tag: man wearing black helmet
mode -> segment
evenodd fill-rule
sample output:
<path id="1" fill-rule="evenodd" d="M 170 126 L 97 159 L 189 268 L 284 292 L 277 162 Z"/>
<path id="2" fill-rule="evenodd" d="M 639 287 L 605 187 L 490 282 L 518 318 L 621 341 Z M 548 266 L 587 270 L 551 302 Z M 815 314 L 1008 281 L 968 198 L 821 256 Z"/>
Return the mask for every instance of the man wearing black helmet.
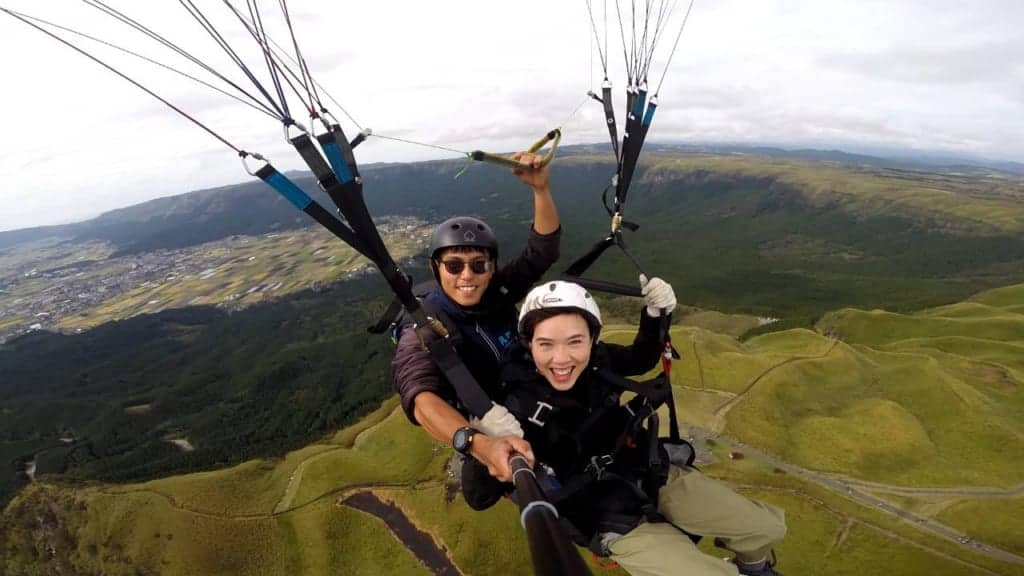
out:
<path id="1" fill-rule="evenodd" d="M 515 303 L 523 298 L 559 256 L 560 224 L 548 184 L 549 174 L 547 167 L 540 167 L 540 156 L 524 152 L 515 154 L 512 159 L 535 166 L 535 170 L 514 170 L 515 175 L 532 189 L 534 197 L 534 215 L 532 229 L 523 252 L 501 268 L 497 269 L 498 245 L 493 230 L 481 220 L 465 216 L 449 219 L 438 226 L 431 239 L 430 265 L 439 286 L 423 296 L 424 308 L 443 321 L 457 337 L 456 351 L 477 382 L 492 398 L 499 381 L 499 363 L 506 349 L 517 340 Z M 434 361 L 421 338 L 437 337 L 431 333 L 414 331 L 411 325 L 401 327 L 392 368 L 392 375 L 406 414 L 413 423 L 420 425 L 436 440 L 451 444 L 462 454 L 476 458 L 497 478 L 509 480 L 508 457 L 512 451 L 523 453 L 532 460 L 529 446 L 522 438 L 522 430 L 517 420 L 502 406 L 496 405 L 481 419 L 468 420 L 452 387 Z"/>

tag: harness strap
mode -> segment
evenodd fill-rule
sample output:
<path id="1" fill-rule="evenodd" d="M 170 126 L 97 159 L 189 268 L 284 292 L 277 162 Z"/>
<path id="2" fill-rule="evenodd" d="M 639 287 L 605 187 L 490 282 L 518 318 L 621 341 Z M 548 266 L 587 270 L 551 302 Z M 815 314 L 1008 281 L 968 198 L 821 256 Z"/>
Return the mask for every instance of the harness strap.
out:
<path id="1" fill-rule="evenodd" d="M 643 420 L 647 419 L 653 435 L 654 454 L 659 455 L 657 438 L 658 430 L 656 409 L 664 400 L 666 394 L 660 377 L 646 382 L 636 382 L 616 374 L 607 368 L 600 369 L 598 374 L 614 387 L 634 392 L 647 400 L 639 409 L 629 408 L 631 415 L 630 421 L 618 438 L 609 453 L 593 456 L 583 472 L 567 480 L 551 498 L 551 502 L 559 502 L 571 496 L 593 481 L 606 478 L 619 479 L 629 484 L 642 499 L 649 499 L 648 495 L 626 479 L 607 471 L 608 467 L 614 463 L 614 455 L 619 453 L 626 444 L 631 434 Z M 599 418 L 591 414 L 574 437 L 577 443 L 595 425 Z M 604 406 L 595 411 L 603 416 L 611 407 Z M 653 502 L 656 508 L 656 492 Z M 648 467 L 654 468 L 651 460 Z"/>
<path id="2" fill-rule="evenodd" d="M 671 371 L 673 358 L 678 358 L 679 354 L 674 348 L 671 341 L 670 330 L 670 318 L 664 309 L 661 312 L 660 338 L 664 343 L 664 348 L 661 358 L 662 373 L 664 374 L 668 390 L 668 396 L 667 401 L 669 413 L 669 424 L 670 440 L 674 443 L 678 443 L 682 440 L 679 430 L 677 414 L 671 382 Z"/>
<path id="3" fill-rule="evenodd" d="M 306 133 L 299 135 L 291 141 L 352 228 L 347 227 L 275 170 L 266 165 L 257 175 L 272 185 L 296 205 L 371 260 L 377 266 L 401 305 L 414 321 L 417 330 L 430 329 L 439 336 L 426 347 L 435 363 L 452 385 L 460 401 L 471 414 L 481 418 L 491 409 L 493 403 L 455 352 L 451 335 L 437 319 L 429 319 L 413 292 L 411 281 L 396 265 L 386 247 L 366 207 L 361 182 L 350 145 L 339 126 L 335 123 L 330 131 L 317 137 L 330 165 L 319 155 Z"/>
<path id="4" fill-rule="evenodd" d="M 454 389 L 460 401 L 472 415 L 481 418 L 492 408 L 493 402 L 475 380 L 465 365 L 458 356 L 450 342 L 450 335 L 444 330 L 446 336 L 434 339 L 427 348 L 435 362 Z M 428 329 L 438 333 L 440 321 L 427 319 L 421 307 L 417 313 L 412 314 L 414 319 L 421 315 L 423 324 L 418 323 L 417 330 Z"/>
<path id="5" fill-rule="evenodd" d="M 626 246 L 621 229 L 616 229 L 591 247 L 589 251 L 572 263 L 562 274 L 563 279 L 578 283 L 588 289 L 628 296 L 641 297 L 642 295 L 640 288 L 617 283 L 586 278 L 582 276 L 589 267 L 611 246 L 617 246 L 642 274 L 639 262 Z"/>
<path id="6" fill-rule="evenodd" d="M 359 177 L 359 173 L 352 149 L 352 145 L 347 139 L 340 125 L 332 123 L 330 131 L 317 136 L 318 141 L 339 178 L 343 183 Z M 360 141 L 358 136 L 353 142 L 357 145 Z"/>
<path id="7" fill-rule="evenodd" d="M 383 334 L 388 331 L 391 327 L 395 325 L 395 320 L 400 314 L 403 309 L 401 301 L 396 298 L 391 301 L 388 307 L 381 315 L 377 322 L 367 328 L 367 332 L 373 334 Z"/>
<path id="8" fill-rule="evenodd" d="M 398 324 L 400 320 L 403 307 L 401 300 L 395 297 L 378 319 L 376 323 L 367 328 L 367 332 L 374 334 L 383 334 Z M 429 290 L 438 286 L 437 281 L 432 279 L 418 283 L 412 287 L 413 294 L 418 298 L 425 296 Z M 439 319 L 448 327 L 452 324 L 446 320 L 444 312 L 427 307 L 427 312 L 429 315 Z M 420 305 L 424 306 L 423 300 L 420 300 Z"/>
<path id="9" fill-rule="evenodd" d="M 619 146 L 616 122 L 612 101 L 612 87 L 611 83 L 606 81 L 602 87 L 602 96 L 601 100 L 604 110 L 605 118 L 616 159 L 618 161 L 620 157 Z"/>
<path id="10" fill-rule="evenodd" d="M 270 164 L 267 164 L 253 173 L 270 186 L 294 206 L 308 215 L 330 232 L 363 255 L 369 257 L 365 248 L 355 232 L 334 216 L 321 205 L 311 198 L 289 179 L 278 171 Z"/>

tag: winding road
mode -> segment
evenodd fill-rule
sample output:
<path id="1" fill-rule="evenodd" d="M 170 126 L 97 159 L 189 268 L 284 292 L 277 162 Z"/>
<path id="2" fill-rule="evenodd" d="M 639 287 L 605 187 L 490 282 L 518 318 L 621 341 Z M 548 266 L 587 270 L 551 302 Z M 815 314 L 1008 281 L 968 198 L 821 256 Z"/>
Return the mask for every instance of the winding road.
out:
<path id="1" fill-rule="evenodd" d="M 970 538 L 965 534 L 932 519 L 912 513 L 869 493 L 864 490 L 884 491 L 910 495 L 937 494 L 971 497 L 1012 497 L 1024 491 L 1024 484 L 1008 490 L 989 488 L 959 489 L 933 488 L 913 488 L 855 481 L 806 469 L 789 463 L 743 443 L 714 432 L 690 426 L 690 433 L 697 441 L 712 439 L 734 451 L 743 453 L 745 457 L 759 460 L 804 480 L 817 484 L 839 494 L 845 498 L 870 506 L 897 517 L 918 529 L 940 537 L 974 552 L 996 560 L 1015 564 L 1024 565 L 1024 557 L 1017 555 Z"/>

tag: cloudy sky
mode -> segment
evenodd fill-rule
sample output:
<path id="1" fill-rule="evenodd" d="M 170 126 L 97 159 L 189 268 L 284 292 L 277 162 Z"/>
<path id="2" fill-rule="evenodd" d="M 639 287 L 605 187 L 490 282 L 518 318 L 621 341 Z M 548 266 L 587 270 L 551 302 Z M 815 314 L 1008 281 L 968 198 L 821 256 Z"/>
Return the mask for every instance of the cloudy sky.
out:
<path id="1" fill-rule="evenodd" d="M 851 149 L 874 147 L 954 152 L 1024 162 L 1024 3 L 1019 0 L 697 0 L 661 92 L 659 112 L 649 138 L 680 141 L 761 143 Z M 313 75 L 359 124 L 378 133 L 463 150 L 511 150 L 522 148 L 551 127 L 563 125 L 567 143 L 606 141 L 601 108 L 584 94 L 602 80 L 584 0 L 493 2 L 461 0 L 374 2 L 289 0 L 292 18 Z M 4 121 L 0 143 L 0 230 L 76 220 L 151 198 L 248 179 L 233 152 L 133 86 L 28 26 L 0 13 Z M 284 141 L 280 124 L 223 95 L 91 42 L 77 41 L 196 116 L 240 147 L 264 153 L 281 169 L 300 169 L 300 162 Z M 0 5 L 87 32 L 195 74 L 203 72 L 78 0 L 0 0 Z M 242 83 L 243 78 L 174 0 L 107 0 Z M 360 162 L 415 160 L 456 156 L 450 152 L 373 138 L 356 151 Z M 259 54 L 218 0 L 196 0 L 252 65 L 259 67 Z M 613 0 L 609 4 L 609 71 L 621 107 L 625 75 Z M 286 41 L 275 2 L 262 2 L 271 37 Z M 672 39 L 665 39 L 652 66 L 652 84 L 660 76 Z M 604 0 L 591 0 L 602 30 Z M 350 135 L 359 129 L 332 105 Z M 674 18 L 681 18 L 687 3 L 678 0 Z"/>

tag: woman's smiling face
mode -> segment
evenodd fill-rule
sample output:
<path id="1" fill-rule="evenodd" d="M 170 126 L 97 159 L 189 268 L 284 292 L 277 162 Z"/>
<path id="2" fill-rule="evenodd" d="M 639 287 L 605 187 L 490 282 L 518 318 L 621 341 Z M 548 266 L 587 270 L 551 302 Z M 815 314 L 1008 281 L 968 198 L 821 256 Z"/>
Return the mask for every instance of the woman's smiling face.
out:
<path id="1" fill-rule="evenodd" d="M 572 389 L 582 372 L 589 363 L 592 343 L 591 333 L 588 324 L 581 315 L 574 313 L 565 313 L 540 321 L 534 329 L 533 337 L 529 344 L 530 351 L 537 370 L 556 390 L 565 391 Z"/>

